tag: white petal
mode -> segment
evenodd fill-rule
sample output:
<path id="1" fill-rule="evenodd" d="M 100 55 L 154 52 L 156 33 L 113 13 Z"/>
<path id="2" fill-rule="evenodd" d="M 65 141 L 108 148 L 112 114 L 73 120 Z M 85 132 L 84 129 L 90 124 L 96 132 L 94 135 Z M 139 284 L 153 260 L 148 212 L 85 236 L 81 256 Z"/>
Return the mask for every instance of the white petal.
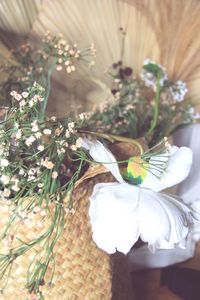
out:
<path id="1" fill-rule="evenodd" d="M 124 183 L 124 181 L 121 175 L 119 170 L 118 165 L 114 156 L 102 143 L 97 140 L 95 141 L 91 141 L 85 138 L 86 139 L 83 139 L 82 147 L 89 151 L 89 152 L 91 156 L 95 161 L 100 163 L 104 165 L 113 175 L 120 183 Z"/>
<path id="2" fill-rule="evenodd" d="M 148 243 L 149 247 L 153 252 L 156 249 L 170 249 L 178 245 L 183 247 L 185 239 L 194 223 L 195 215 L 188 207 L 175 198 L 166 194 L 156 193 L 148 189 L 144 189 L 124 183 L 125 184 L 113 183 L 100 183 L 95 186 L 93 193 L 90 199 L 90 204 L 89 213 L 93 234 L 93 238 L 97 245 L 108 253 L 113 253 L 117 250 L 126 254 L 136 242 L 139 236 L 144 242 Z"/>
<path id="3" fill-rule="evenodd" d="M 139 208 L 139 214 L 140 220 L 139 224 L 140 232 L 140 236 L 143 241 L 148 243 L 151 250 L 153 251 L 157 248 L 158 249 L 167 249 L 174 248 L 175 245 L 182 243 L 187 236 L 194 222 L 195 215 L 193 213 L 190 208 L 185 205 L 175 198 L 170 195 L 160 193 L 156 193 L 148 189 L 141 189 L 140 195 Z"/>
<path id="4" fill-rule="evenodd" d="M 185 179 L 188 175 L 190 171 L 192 163 L 192 152 L 190 148 L 184 147 L 179 148 L 175 146 L 172 146 L 170 150 L 170 156 L 168 164 L 166 169 L 159 179 L 155 175 L 158 175 L 158 172 L 155 174 L 154 170 L 150 170 L 144 180 L 140 187 L 143 187 L 148 188 L 154 191 L 160 191 L 167 188 L 175 185 L 179 183 Z M 161 156 L 155 156 L 150 160 L 151 164 L 157 160 L 161 160 Z"/>
<path id="5" fill-rule="evenodd" d="M 93 233 L 93 238 L 97 245 L 99 247 L 110 254 L 113 253 L 117 250 L 126 254 L 137 240 L 139 235 L 138 220 L 137 210 L 138 202 L 138 188 L 127 184 L 111 183 L 102 183 L 96 185 L 90 200 L 89 214 Z"/>

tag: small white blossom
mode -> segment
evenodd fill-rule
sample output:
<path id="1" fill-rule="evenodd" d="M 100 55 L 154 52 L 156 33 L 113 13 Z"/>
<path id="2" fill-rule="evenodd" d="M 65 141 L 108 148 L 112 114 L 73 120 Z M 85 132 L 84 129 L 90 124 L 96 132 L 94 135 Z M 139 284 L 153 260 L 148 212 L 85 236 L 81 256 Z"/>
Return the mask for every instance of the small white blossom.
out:
<path id="1" fill-rule="evenodd" d="M 21 106 L 19 107 L 24 107 L 26 103 L 26 101 L 25 100 L 21 100 L 19 104 Z"/>
<path id="2" fill-rule="evenodd" d="M 33 107 L 34 106 L 34 102 L 32 98 L 29 102 L 29 107 Z"/>
<path id="3" fill-rule="evenodd" d="M 29 168 L 28 175 L 34 175 L 36 173 L 36 169 L 35 168 L 31 168 L 30 170 Z"/>
<path id="4" fill-rule="evenodd" d="M 75 126 L 74 122 L 70 122 L 69 124 L 68 122 L 68 128 L 74 128 Z"/>
<path id="5" fill-rule="evenodd" d="M 143 67 L 141 74 L 141 78 L 144 82 L 147 87 L 153 87 L 154 91 L 156 88 L 157 84 L 157 80 L 156 76 L 152 73 L 148 71 L 144 68 Z M 150 64 L 154 65 L 158 67 L 160 72 L 160 76 L 159 83 L 161 87 L 164 85 L 165 81 L 169 80 L 167 75 L 166 70 L 162 65 L 158 64 L 157 63 L 153 61 L 148 58 L 144 60 L 143 66 Z"/>
<path id="6" fill-rule="evenodd" d="M 188 91 L 186 84 L 186 83 L 180 80 L 179 80 L 169 88 L 170 91 L 173 99 L 175 100 L 173 101 L 179 102 L 183 101 L 185 97 L 185 96 Z"/>
<path id="7" fill-rule="evenodd" d="M 43 132 L 45 135 L 51 135 L 51 131 L 52 133 L 51 129 L 44 129 Z"/>
<path id="8" fill-rule="evenodd" d="M 61 128 L 56 128 L 55 131 L 55 135 L 58 136 L 62 133 L 63 129 Z"/>
<path id="9" fill-rule="evenodd" d="M 42 134 L 41 132 L 37 132 L 36 131 L 35 136 L 37 139 L 41 138 Z"/>
<path id="10" fill-rule="evenodd" d="M 25 143 L 27 146 L 31 146 L 34 141 L 35 141 L 35 137 L 34 136 L 30 136 L 30 137 L 26 139 Z"/>
<path id="11" fill-rule="evenodd" d="M 38 125 L 34 125 L 31 130 L 33 131 L 31 132 L 37 132 L 39 129 Z"/>
<path id="12" fill-rule="evenodd" d="M 1 167 L 7 167 L 9 165 L 9 161 L 7 159 L 3 158 L 0 160 L 0 163 Z"/>
<path id="13" fill-rule="evenodd" d="M 21 95 L 17 93 L 14 97 L 17 101 L 19 101 L 23 98 L 22 97 Z"/>
<path id="14" fill-rule="evenodd" d="M 23 98 L 27 98 L 29 95 L 29 93 L 27 92 L 23 92 L 22 95 Z"/>
<path id="15" fill-rule="evenodd" d="M 11 191 L 9 189 L 5 188 L 3 192 L 3 196 L 6 198 L 7 198 L 11 195 Z"/>
<path id="16" fill-rule="evenodd" d="M 66 66 L 69 66 L 70 65 L 70 61 L 68 60 L 66 60 L 65 63 Z"/>
<path id="17" fill-rule="evenodd" d="M 19 175 L 23 176 L 25 173 L 26 172 L 22 169 L 20 169 L 19 174 Z"/>
<path id="18" fill-rule="evenodd" d="M 29 175 L 31 176 L 28 176 L 27 181 L 30 182 L 28 181 L 33 181 L 37 178 L 33 175 Z"/>
<path id="19" fill-rule="evenodd" d="M 46 158 L 41 160 L 41 165 L 47 168 L 48 169 L 53 169 L 54 165 L 54 163 L 48 159 L 48 157 L 46 157 Z"/>
<path id="20" fill-rule="evenodd" d="M 83 120 L 86 118 L 86 113 L 81 113 L 80 115 L 79 113 L 79 117 L 82 121 Z"/>
<path id="21" fill-rule="evenodd" d="M 62 65 L 57 65 L 56 68 L 57 71 L 61 71 L 62 69 Z"/>
<path id="22" fill-rule="evenodd" d="M 81 147 L 83 142 L 82 138 L 79 137 L 76 141 L 76 147 L 79 148 Z"/>
<path id="23" fill-rule="evenodd" d="M 56 121 L 56 117 L 54 116 L 53 115 L 50 119 L 55 122 Z"/>
<path id="24" fill-rule="evenodd" d="M 36 148 L 40 151 L 43 151 L 44 149 L 44 145 L 40 145 Z"/>
<path id="25" fill-rule="evenodd" d="M 65 135 L 68 139 L 70 137 L 70 133 L 68 129 L 67 128 Z"/>
<path id="26" fill-rule="evenodd" d="M 16 91 L 11 91 L 10 94 L 13 98 L 14 97 L 18 94 Z"/>
<path id="27" fill-rule="evenodd" d="M 41 188 L 45 185 L 42 183 L 38 183 L 38 187 Z"/>
<path id="28" fill-rule="evenodd" d="M 76 151 L 77 150 L 77 146 L 76 145 L 72 145 L 71 148 L 71 150 Z"/>
<path id="29" fill-rule="evenodd" d="M 7 175 L 2 175 L 0 178 L 1 182 L 5 185 L 9 184 L 10 180 L 10 177 Z"/>
<path id="30" fill-rule="evenodd" d="M 20 128 L 16 133 L 15 138 L 16 136 L 17 141 L 19 139 L 21 139 L 22 135 L 22 130 Z"/>
<path id="31" fill-rule="evenodd" d="M 13 191 L 18 192 L 20 189 L 18 185 L 19 184 L 15 184 L 11 187 Z"/>
<path id="32" fill-rule="evenodd" d="M 58 173 L 59 172 L 55 171 L 53 172 L 52 173 L 52 179 L 56 179 L 58 177 Z"/>

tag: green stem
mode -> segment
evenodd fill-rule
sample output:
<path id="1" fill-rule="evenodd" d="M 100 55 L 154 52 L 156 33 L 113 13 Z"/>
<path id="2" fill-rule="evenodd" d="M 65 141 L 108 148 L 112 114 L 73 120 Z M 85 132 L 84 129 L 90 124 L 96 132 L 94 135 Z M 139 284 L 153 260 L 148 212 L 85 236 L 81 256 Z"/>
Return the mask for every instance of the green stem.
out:
<path id="1" fill-rule="evenodd" d="M 46 94 L 45 100 L 43 102 L 40 115 L 40 121 L 44 122 L 45 115 L 46 111 L 46 108 L 48 103 L 48 99 L 50 94 L 51 88 L 51 76 L 55 66 L 55 62 L 53 62 L 51 67 L 48 71 L 47 75 L 47 79 Z"/>
<path id="2" fill-rule="evenodd" d="M 157 78 L 156 87 L 156 91 L 154 107 L 154 112 L 153 119 L 151 123 L 151 126 L 146 135 L 146 137 L 149 137 L 155 128 L 157 124 L 159 111 L 160 94 L 161 89 L 160 88 L 160 77 L 158 74 Z"/>

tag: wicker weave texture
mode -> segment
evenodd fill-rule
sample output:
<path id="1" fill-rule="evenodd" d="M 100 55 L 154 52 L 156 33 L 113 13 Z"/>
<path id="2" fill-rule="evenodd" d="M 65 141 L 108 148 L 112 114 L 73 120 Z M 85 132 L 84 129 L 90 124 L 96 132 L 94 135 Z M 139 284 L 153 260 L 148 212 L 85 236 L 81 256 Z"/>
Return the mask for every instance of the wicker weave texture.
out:
<path id="1" fill-rule="evenodd" d="M 50 265 L 45 280 L 45 284 L 41 287 L 45 300 L 109 300 L 112 298 L 111 293 L 111 277 L 109 255 L 98 249 L 92 240 L 92 235 L 88 217 L 88 207 L 89 203 L 88 199 L 91 194 L 94 184 L 100 181 L 98 177 L 85 181 L 77 187 L 74 197 L 75 209 L 76 211 L 74 215 L 68 214 L 66 215 L 64 232 L 58 241 L 55 247 L 55 255 L 56 267 L 52 286 L 48 286 L 48 278 L 50 278 L 52 265 Z M 0 296 L 0 300 L 22 300 L 37 299 L 32 295 L 27 293 L 27 291 L 24 287 L 26 282 L 26 275 L 28 267 L 35 254 L 37 249 L 34 248 L 21 257 L 18 257 L 14 262 L 7 287 Z M 29 241 L 34 238 L 39 236 L 50 223 L 48 218 L 42 218 L 39 212 L 33 216 L 31 224 L 22 222 L 19 225 L 16 236 L 24 241 Z M 6 205 L 1 202 L 0 217 L 0 233 L 8 220 L 9 212 Z M 5 243 L 0 245 L 1 253 L 7 251 Z M 100 175 L 101 181 L 105 181 L 105 176 L 108 178 L 108 175 Z M 41 219 L 45 224 L 41 225 Z M 1 281 L 1 288 L 3 283 Z"/>

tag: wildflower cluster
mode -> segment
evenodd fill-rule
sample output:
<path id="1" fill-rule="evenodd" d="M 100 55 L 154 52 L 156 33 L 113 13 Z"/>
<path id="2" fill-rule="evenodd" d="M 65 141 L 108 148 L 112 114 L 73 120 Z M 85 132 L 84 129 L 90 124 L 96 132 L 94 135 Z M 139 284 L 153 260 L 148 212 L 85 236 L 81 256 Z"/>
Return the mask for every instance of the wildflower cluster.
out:
<path id="1" fill-rule="evenodd" d="M 0 151 L 0 193 L 1 199 L 8 207 L 10 219 L 3 233 L 1 231 L 1 238 L 6 246 L 6 254 L 1 254 L 3 270 L 0 265 L 1 272 L 6 273 L 10 266 L 9 253 L 15 253 L 16 258 L 30 249 L 34 245 L 42 241 L 46 243 L 45 252 L 43 248 L 43 266 L 46 268 L 49 262 L 48 259 L 53 258 L 53 246 L 58 237 L 58 235 L 51 232 L 57 228 L 60 235 L 64 227 L 63 219 L 65 214 L 75 212 L 72 199 L 72 193 L 75 183 L 83 172 L 87 157 L 82 148 L 82 139 L 80 135 L 77 131 L 85 122 L 86 115 L 82 113 L 74 120 L 70 117 L 59 120 L 55 117 L 48 118 L 47 115 L 40 121 L 40 106 L 45 98 L 45 90 L 39 85 L 34 83 L 32 87 L 28 88 L 26 92 L 20 93 L 16 91 L 11 91 L 12 103 L 12 108 L 9 109 L 4 117 L 4 121 L 0 123 L 0 138 L 1 142 Z M 38 237 L 29 243 L 23 244 L 23 251 L 20 245 L 15 242 L 10 243 L 10 238 L 15 239 L 11 229 L 20 222 L 31 228 L 34 224 L 34 216 L 38 214 L 41 216 L 37 222 L 37 226 L 43 228 L 46 218 L 49 218 L 49 210 L 52 206 L 51 213 L 52 224 L 45 234 Z M 43 279 L 45 272 L 36 280 L 29 280 L 28 287 L 30 291 L 39 292 L 40 283 Z M 37 263 L 35 266 L 37 274 Z"/>
<path id="2" fill-rule="evenodd" d="M 89 121 L 91 129 L 96 123 L 96 125 L 100 130 L 109 133 L 137 138 L 145 135 L 150 145 L 153 145 L 172 132 L 180 125 L 191 123 L 198 116 L 189 102 L 184 100 L 187 92 L 187 88 L 185 83 L 181 81 L 173 82 L 169 81 L 165 68 L 151 60 L 147 59 L 144 63 L 141 74 L 140 79 L 136 78 L 133 71 L 130 67 L 124 67 L 121 61 L 113 65 L 112 70 L 109 74 L 112 76 L 113 80 L 111 87 L 111 91 L 114 97 L 114 101 L 105 104 L 101 106 L 94 112 Z"/>
<path id="3" fill-rule="evenodd" d="M 67 73 L 70 73 L 75 71 L 76 70 L 75 61 L 78 59 L 82 58 L 86 58 L 90 56 L 94 56 L 96 51 L 93 44 L 89 47 L 83 50 L 78 49 L 77 44 L 70 45 L 63 37 L 61 33 L 59 36 L 53 36 L 48 32 L 47 32 L 43 40 L 44 44 L 45 54 L 48 58 L 50 56 L 55 58 L 56 64 L 56 69 L 59 71 L 65 68 Z M 93 60 L 92 63 L 93 65 Z"/>
<path id="4" fill-rule="evenodd" d="M 35 83 L 32 88 L 20 94 L 15 91 L 11 92 L 13 104 L 13 108 L 8 112 L 5 120 L 1 125 L 1 153 L 0 158 L 1 178 L 1 189 L 5 198 L 15 197 L 27 196 L 31 193 L 42 193 L 42 196 L 57 192 L 58 187 L 62 194 L 62 185 L 64 184 L 66 189 L 67 180 L 65 183 L 61 175 L 61 165 L 65 162 L 65 157 L 69 156 L 73 157 L 73 153 L 79 150 L 82 145 L 82 138 L 78 136 L 76 128 L 81 126 L 84 121 L 82 113 L 75 123 L 69 118 L 62 120 L 58 120 L 54 117 L 46 118 L 41 122 L 38 118 L 40 103 L 44 100 L 45 92 L 43 88 Z M 45 195 L 41 188 L 45 186 L 47 181 L 49 188 L 45 187 Z M 54 181 L 50 179 L 56 180 L 56 184 Z"/>
<path id="5" fill-rule="evenodd" d="M 2 63 L 0 67 L 0 71 L 5 74 L 4 78 L 5 78 L 0 91 L 0 101 L 7 107 L 10 103 L 10 90 L 17 90 L 19 93 L 25 90 L 36 81 L 46 89 L 46 94 L 49 95 L 49 83 L 51 75 L 54 69 L 58 71 L 65 69 L 67 74 L 69 74 L 75 71 L 77 67 L 77 62 L 81 61 L 88 64 L 88 66 L 94 65 L 94 57 L 96 51 L 93 44 L 84 49 L 79 49 L 77 44 L 72 45 L 65 40 L 62 35 L 54 36 L 47 32 L 39 49 L 35 49 L 29 44 L 25 44 L 14 50 L 12 50 L 11 57 L 7 61 Z"/>

